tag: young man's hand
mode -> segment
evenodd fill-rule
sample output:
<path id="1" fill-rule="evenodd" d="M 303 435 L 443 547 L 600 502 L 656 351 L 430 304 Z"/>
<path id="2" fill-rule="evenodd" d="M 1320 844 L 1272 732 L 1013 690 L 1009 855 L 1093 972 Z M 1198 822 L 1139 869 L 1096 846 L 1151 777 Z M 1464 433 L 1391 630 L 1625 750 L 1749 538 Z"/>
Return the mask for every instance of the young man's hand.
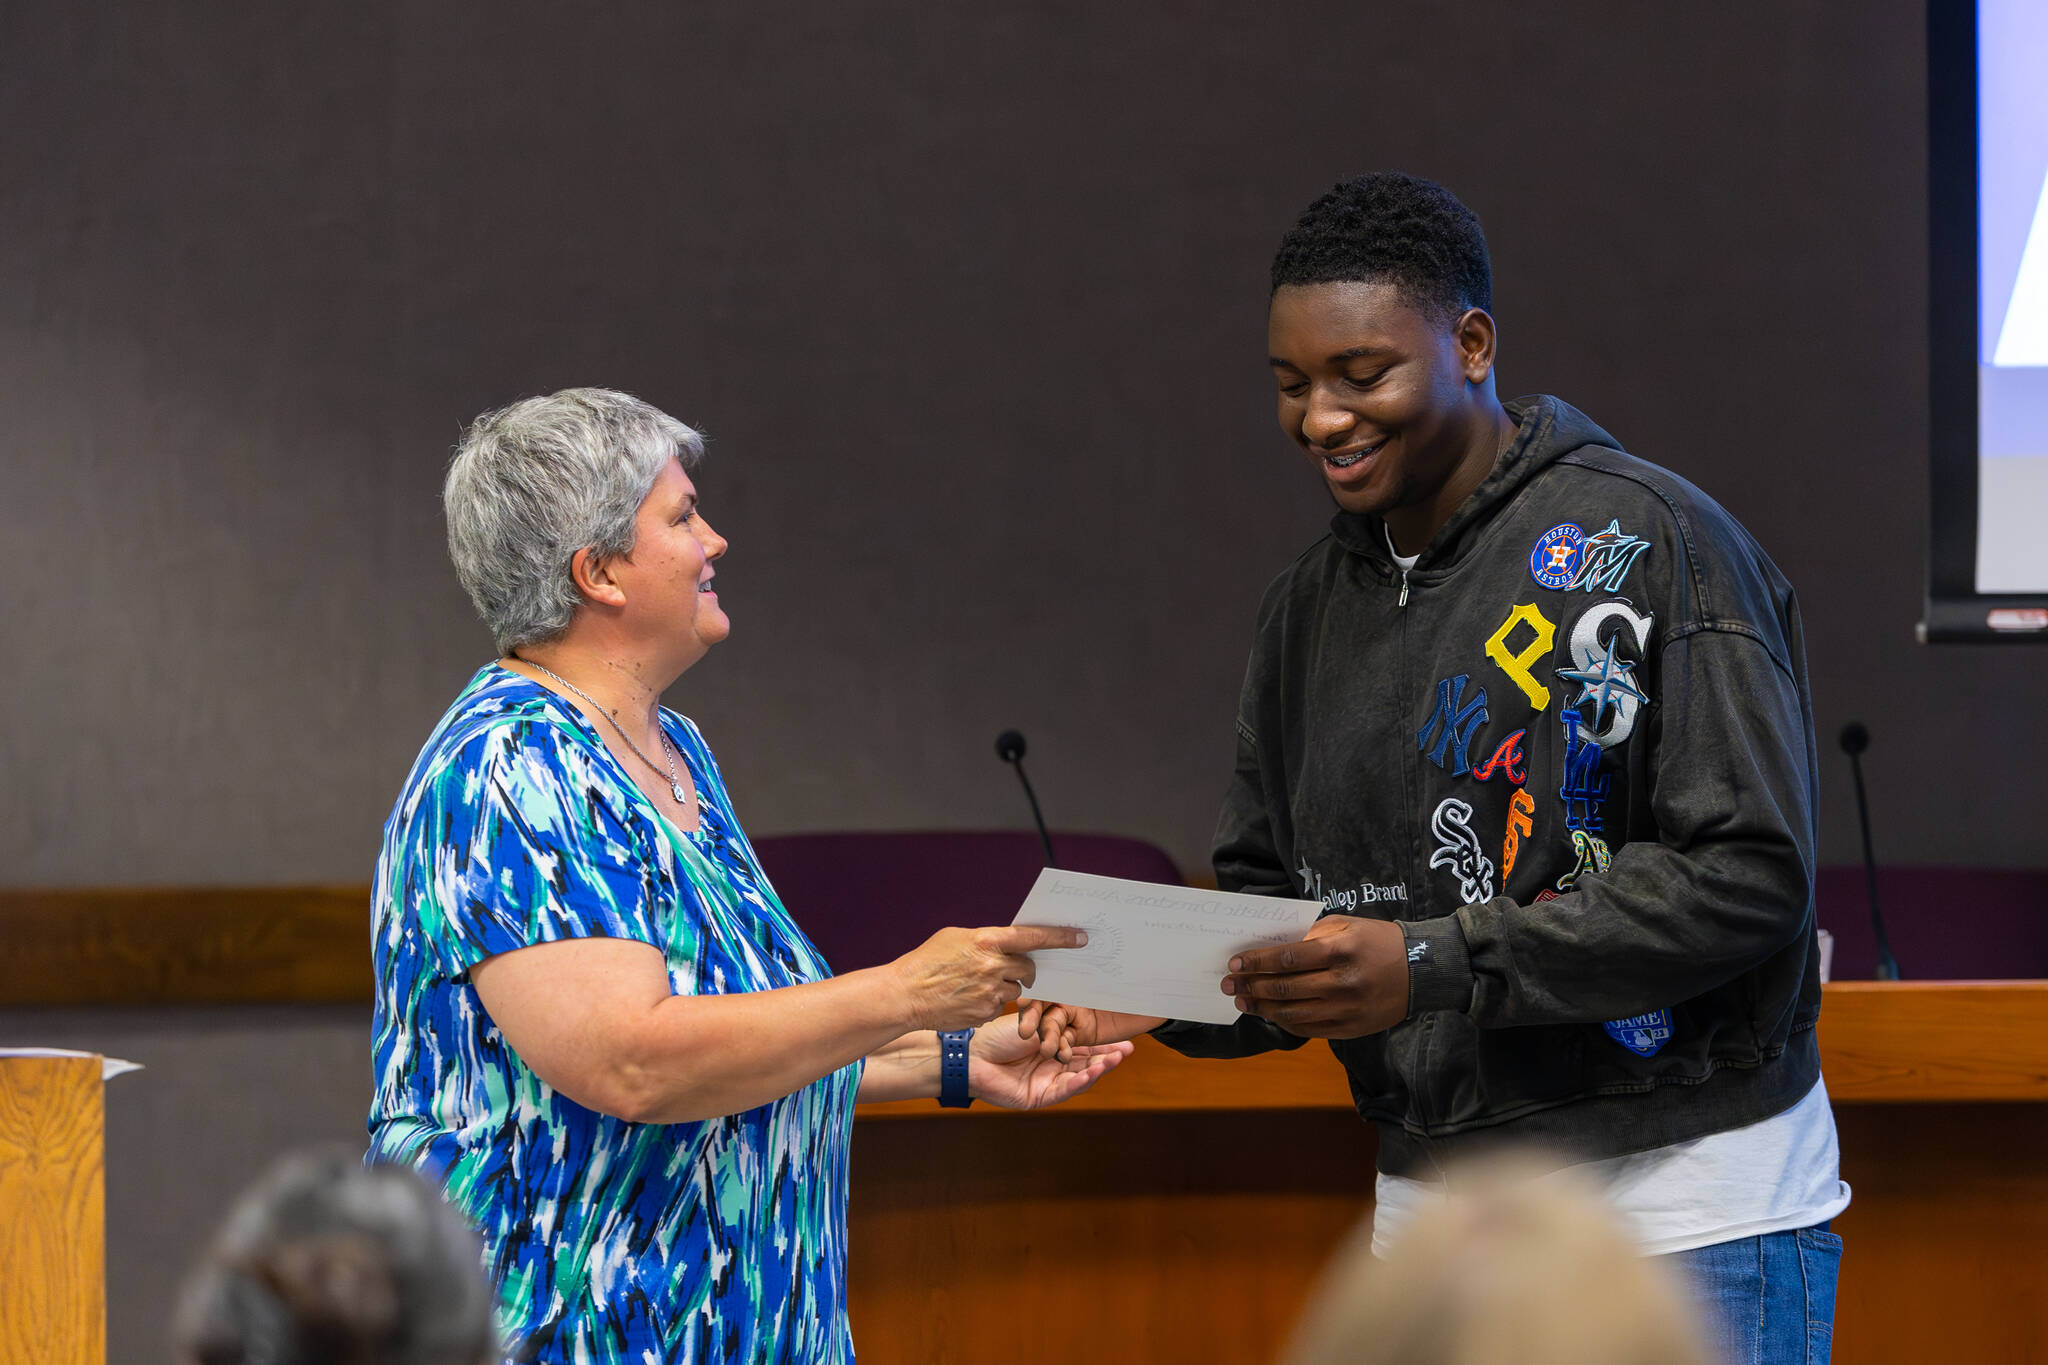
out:
<path id="1" fill-rule="evenodd" d="M 1222 983 L 1225 992 L 1234 995 L 1239 1009 L 1266 1019 L 1301 1037 L 1355 1038 L 1387 1029 L 1406 1017 L 1410 995 L 1404 933 L 1397 923 L 1330 914 L 1316 922 L 1300 942 L 1245 951 L 1232 959 L 1231 973 Z"/>
<path id="2" fill-rule="evenodd" d="M 1165 1018 L 1096 1010 L 1037 1000 L 1022 1000 L 1017 1018 L 1018 1036 L 1035 1040 L 1040 1054 L 1065 1064 L 1091 1047 L 1134 1039 L 1166 1022 Z"/>

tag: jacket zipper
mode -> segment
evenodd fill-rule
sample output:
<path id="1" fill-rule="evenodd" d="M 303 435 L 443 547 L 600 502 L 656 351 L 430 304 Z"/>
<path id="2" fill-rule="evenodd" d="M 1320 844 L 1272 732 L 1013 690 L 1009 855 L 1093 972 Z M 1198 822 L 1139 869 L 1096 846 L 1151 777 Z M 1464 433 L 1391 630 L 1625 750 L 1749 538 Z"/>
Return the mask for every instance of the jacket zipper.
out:
<path id="1" fill-rule="evenodd" d="M 1414 1113 L 1426 1128 L 1435 1122 L 1435 1105 L 1426 1085 L 1429 1072 L 1427 1060 L 1434 1033 L 1435 1015 L 1422 1016 L 1415 1046 L 1420 1065 L 1412 1078 L 1411 1103 Z M 1423 779 L 1419 750 L 1408 750 L 1406 767 L 1410 797 L 1410 858 L 1404 874 L 1426 865 L 1420 855 L 1424 847 L 1417 819 Z M 1401 613 L 1399 628 L 1401 663 L 1399 675 L 1404 681 L 1409 677 L 1412 661 L 1405 611 L 1409 596 L 1409 570 L 1401 568 L 1401 586 L 1397 606 Z M 1418 876 L 1411 893 L 1410 906 L 1427 891 Z"/>

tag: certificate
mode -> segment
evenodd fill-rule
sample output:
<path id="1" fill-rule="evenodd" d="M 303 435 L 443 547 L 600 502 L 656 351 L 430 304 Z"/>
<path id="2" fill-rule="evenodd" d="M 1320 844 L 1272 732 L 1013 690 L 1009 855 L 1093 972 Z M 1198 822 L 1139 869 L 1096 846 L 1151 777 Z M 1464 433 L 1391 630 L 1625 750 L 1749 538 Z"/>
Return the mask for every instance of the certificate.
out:
<path id="1" fill-rule="evenodd" d="M 1026 994 L 1030 998 L 1097 1009 L 1216 1024 L 1232 1024 L 1241 1014 L 1220 987 L 1232 956 L 1241 950 L 1298 941 L 1323 911 L 1322 903 L 1140 882 L 1050 868 L 1042 870 L 1013 923 L 1081 928 L 1090 935 L 1086 947 L 1033 952 L 1037 978 Z"/>

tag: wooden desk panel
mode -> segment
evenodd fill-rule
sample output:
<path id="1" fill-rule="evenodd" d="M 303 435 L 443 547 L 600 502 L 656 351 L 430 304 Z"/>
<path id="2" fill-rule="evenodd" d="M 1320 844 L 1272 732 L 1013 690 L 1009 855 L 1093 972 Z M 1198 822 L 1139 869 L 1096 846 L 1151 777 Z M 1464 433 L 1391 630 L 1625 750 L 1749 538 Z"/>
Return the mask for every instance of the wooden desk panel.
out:
<path id="1" fill-rule="evenodd" d="M 1836 1322 L 1836 1360 L 1855 1365 L 1906 1365 L 1910 1362 L 2048 1362 L 2048 1106 L 2004 1104 L 1866 1104 L 1837 1105 L 1843 1176 L 1855 1191 L 1851 1206 L 1834 1225 L 1845 1241 Z"/>
<path id="2" fill-rule="evenodd" d="M 1011 1120 L 1125 1113 L 1228 1112 L 1309 1109 L 1355 1113 L 1345 1074 L 1326 1043 L 1314 1040 L 1298 1050 L 1235 1060 L 1190 1059 L 1147 1037 L 1141 1037 L 1134 1054 L 1094 1088 L 1066 1104 L 1040 1114 L 1021 1115 L 981 1104 L 967 1110 L 937 1110 L 930 1099 L 863 1104 L 857 1111 L 863 1120 Z"/>
<path id="3" fill-rule="evenodd" d="M 1351 1115 L 1326 1108 L 1254 1111 L 1045 1113 L 980 1124 L 955 1116 L 859 1123 L 854 1144 L 850 1284 L 855 1335 L 865 1359 L 910 1362 L 974 1359 L 1002 1348 L 1069 1365 L 1254 1365 L 1272 1359 L 1326 1260 L 1370 1207 L 1374 1136 Z M 1844 1177 L 1855 1188 L 1853 1205 L 1835 1224 L 1845 1241 L 1834 1359 L 1859 1365 L 1924 1365 L 1925 1361 L 2048 1361 L 2048 1107 L 2034 1104 L 1860 1103 L 1837 1105 Z"/>
<path id="4" fill-rule="evenodd" d="M 2048 981 L 1956 983 L 1832 983 L 1825 987 L 1819 1039 L 1830 1097 L 1837 1104 L 2048 1100 Z M 1323 1042 L 1311 1042 L 1299 1050 L 1232 1061 L 1188 1059 L 1149 1039 L 1140 1039 L 1137 1053 L 1094 1090 L 1043 1117 L 1111 1113 L 1268 1111 L 1298 1109 L 1352 1111 L 1352 1104 L 1342 1068 Z M 981 1105 L 967 1111 L 936 1111 L 929 1100 L 862 1105 L 862 1119 L 967 1120 L 1017 1117 Z"/>
<path id="5" fill-rule="evenodd" d="M 961 1359 L 1023 1331 L 1019 1346 L 1065 1363 L 1269 1361 L 1324 1261 L 1370 1204 L 1373 1135 L 1352 1114 L 1342 1072 L 1324 1045 L 1234 1062 L 1190 1060 L 1144 1039 L 1133 1059 L 1082 1100 L 1045 1114 L 938 1110 L 928 1101 L 862 1107 L 855 1145 L 852 1284 L 857 1342 L 877 1360 Z M 1838 1360 L 1883 1365 L 1942 1360 L 2048 1361 L 2048 1104 L 2048 982 L 1840 983 L 1827 986 L 1819 1037 L 1854 1204 L 1836 1224 L 1846 1243 L 1837 1320 Z M 1000 1269 L 980 1256 L 1013 1243 L 1031 1253 L 1031 1300 L 1086 1305 L 1075 1318 L 1024 1322 L 1001 1297 Z M 1281 1170 L 1246 1173 L 1235 1159 L 1239 1153 L 1284 1154 Z M 1128 1315 L 1107 1307 L 1130 1295 Z"/>
<path id="6" fill-rule="evenodd" d="M 101 1058 L 0 1058 L 0 1365 L 103 1365 L 105 1357 L 103 1095 Z"/>
<path id="7" fill-rule="evenodd" d="M 1014 1123 L 895 1122 L 858 1124 L 853 1148 L 849 1270 L 852 1326 L 861 1359 L 906 1364 L 1006 1358 L 1090 1365 L 1195 1365 L 1210 1361 L 1252 1365 L 1272 1359 L 1330 1253 L 1370 1206 L 1376 1143 L 1371 1131 L 1348 1112 L 1311 1110 L 1020 1116 Z"/>
<path id="8" fill-rule="evenodd" d="M 2048 981 L 1995 982 L 1843 982 L 1826 985 L 1819 1029 L 1824 1071 L 1832 1099 L 1839 1103 L 1873 1102 L 2048 1101 Z"/>

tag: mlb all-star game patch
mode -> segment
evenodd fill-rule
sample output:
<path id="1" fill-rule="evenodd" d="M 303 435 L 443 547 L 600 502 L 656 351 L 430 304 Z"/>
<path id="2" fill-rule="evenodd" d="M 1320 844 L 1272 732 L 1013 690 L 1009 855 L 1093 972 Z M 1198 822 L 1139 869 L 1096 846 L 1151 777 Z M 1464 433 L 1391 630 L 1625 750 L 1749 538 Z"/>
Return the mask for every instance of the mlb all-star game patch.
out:
<path id="1" fill-rule="evenodd" d="M 1656 1055 L 1672 1037 L 1675 1030 L 1669 1009 L 1660 1009 L 1651 1013 L 1603 1023 L 1603 1028 L 1613 1040 L 1640 1056 L 1649 1057 Z"/>
<path id="2" fill-rule="evenodd" d="M 1534 581 L 1545 588 L 1560 590 L 1569 586 L 1579 574 L 1584 562 L 1585 533 L 1578 525 L 1567 523 L 1552 527 L 1539 538 L 1531 553 L 1529 568 Z"/>

